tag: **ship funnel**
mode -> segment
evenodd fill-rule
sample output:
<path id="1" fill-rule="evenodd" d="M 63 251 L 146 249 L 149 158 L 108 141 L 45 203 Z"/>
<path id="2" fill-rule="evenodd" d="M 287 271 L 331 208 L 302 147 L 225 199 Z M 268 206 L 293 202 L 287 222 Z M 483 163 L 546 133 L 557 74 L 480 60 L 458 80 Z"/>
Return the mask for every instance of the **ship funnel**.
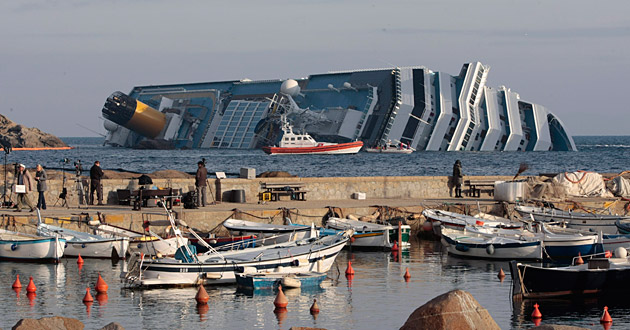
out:
<path id="1" fill-rule="evenodd" d="M 102 110 L 104 118 L 129 129 L 139 134 L 149 138 L 156 138 L 165 127 L 166 119 L 164 114 L 137 100 L 121 92 L 118 91 L 111 94 L 107 99 Z"/>

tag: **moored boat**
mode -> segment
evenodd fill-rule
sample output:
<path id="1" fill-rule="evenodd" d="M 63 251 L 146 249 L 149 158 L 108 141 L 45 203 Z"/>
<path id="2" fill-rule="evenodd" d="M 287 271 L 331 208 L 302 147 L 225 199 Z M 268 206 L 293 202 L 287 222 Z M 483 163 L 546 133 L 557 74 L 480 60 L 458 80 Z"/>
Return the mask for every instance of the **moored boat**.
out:
<path id="1" fill-rule="evenodd" d="M 331 217 L 326 220 L 325 227 L 337 230 L 346 230 L 351 229 L 355 232 L 351 237 L 355 240 L 351 244 L 352 247 L 386 249 L 390 249 L 394 246 L 394 242 L 398 240 L 398 228 L 391 225 L 386 225 L 362 221 Z M 410 225 L 401 225 L 401 233 L 402 243 L 398 245 L 404 249 L 408 249 L 410 245 L 409 241 Z"/>
<path id="2" fill-rule="evenodd" d="M 280 285 L 284 288 L 310 287 L 319 286 L 327 276 L 326 273 L 311 272 L 305 273 L 283 273 L 274 272 L 270 273 L 236 273 L 236 282 L 238 287 L 250 290 L 275 289 Z"/>
<path id="3" fill-rule="evenodd" d="M 598 232 L 602 232 L 606 234 L 612 234 L 623 233 L 618 231 L 616 224 L 619 221 L 630 221 L 630 217 L 617 215 L 567 211 L 549 207 L 539 207 L 520 205 L 516 205 L 515 210 L 525 218 L 532 218 L 537 221 L 554 222 L 565 222 L 569 228 Z"/>
<path id="4" fill-rule="evenodd" d="M 57 236 L 66 239 L 66 244 L 64 254 L 66 256 L 78 257 L 80 255 L 84 258 L 126 258 L 126 254 L 129 247 L 129 237 L 117 237 L 107 238 L 100 236 L 72 230 L 39 222 L 37 230 L 39 235 L 47 237 L 53 237 Z"/>
<path id="5" fill-rule="evenodd" d="M 64 252 L 66 243 L 66 239 L 55 237 L 44 237 L 0 229 L 0 260 L 15 261 L 40 262 L 49 262 L 58 263 Z"/>
<path id="6" fill-rule="evenodd" d="M 447 228 L 442 228 L 442 234 L 441 238 L 442 244 L 446 246 L 449 254 L 465 257 L 491 259 L 516 260 L 539 260 L 543 259 L 543 249 L 542 240 L 523 236 L 514 236 L 488 235 L 470 231 Z"/>
<path id="7" fill-rule="evenodd" d="M 623 298 L 630 292 L 630 288 L 627 284 L 630 280 L 630 263 L 627 257 L 621 258 L 593 258 L 585 260 L 586 263 L 579 265 L 555 267 L 545 267 L 541 265 L 527 264 L 511 261 L 510 268 L 513 287 L 513 299 L 532 298 L 540 298 L 566 296 L 576 296 L 604 294 L 608 297 L 615 295 Z"/>
<path id="8" fill-rule="evenodd" d="M 289 273 L 315 272 L 324 273 L 331 268 L 338 254 L 348 241 L 350 236 L 347 232 L 342 234 L 317 238 L 310 238 L 271 245 L 245 249 L 222 252 L 210 251 L 202 255 L 189 254 L 190 260 L 183 260 L 179 258 L 160 258 L 150 259 L 135 255 L 130 258 L 128 271 L 120 275 L 128 287 L 190 286 L 201 284 L 210 285 L 236 283 L 236 273 L 242 272 L 246 269 L 254 269 L 258 272 L 273 270 Z"/>
<path id="9" fill-rule="evenodd" d="M 440 231 L 442 227 L 458 229 L 463 229 L 467 226 L 476 225 L 491 228 L 516 229 L 522 229 L 522 223 L 513 222 L 507 219 L 500 218 L 493 220 L 489 220 L 452 212 L 436 209 L 425 209 L 422 213 L 432 226 L 433 232 L 437 237 L 441 236 Z"/>
<path id="10" fill-rule="evenodd" d="M 223 222 L 223 226 L 228 229 L 231 235 L 242 236 L 253 235 L 257 237 L 256 243 L 264 245 L 274 244 L 316 236 L 311 233 L 311 227 L 303 225 L 288 225 L 270 224 L 244 220 L 234 219 L 228 219 Z"/>

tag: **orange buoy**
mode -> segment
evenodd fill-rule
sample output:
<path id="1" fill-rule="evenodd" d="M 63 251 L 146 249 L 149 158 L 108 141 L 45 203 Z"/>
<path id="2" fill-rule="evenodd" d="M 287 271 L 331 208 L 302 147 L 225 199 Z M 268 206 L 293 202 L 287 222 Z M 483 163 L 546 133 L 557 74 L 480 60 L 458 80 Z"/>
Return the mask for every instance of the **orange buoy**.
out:
<path id="1" fill-rule="evenodd" d="M 392 246 L 391 251 L 393 254 L 398 252 L 399 248 L 397 241 L 394 241 L 394 245 Z"/>
<path id="2" fill-rule="evenodd" d="M 12 286 L 13 289 L 22 288 L 22 285 L 19 279 L 19 274 L 16 275 L 16 280 L 14 282 Z"/>
<path id="3" fill-rule="evenodd" d="M 612 256 L 612 252 L 610 250 L 606 250 L 608 251 L 605 251 L 604 256 L 605 254 L 605 258 L 611 258 Z"/>
<path id="4" fill-rule="evenodd" d="M 90 287 L 86 288 L 86 293 L 83 299 L 84 304 L 85 303 L 89 302 L 90 303 L 94 301 L 94 300 L 91 294 L 90 293 Z"/>
<path id="5" fill-rule="evenodd" d="M 278 284 L 278 293 L 274 301 L 274 305 L 276 309 L 285 309 L 288 305 L 288 300 L 284 294 L 282 290 L 282 286 Z"/>
<path id="6" fill-rule="evenodd" d="M 77 264 L 81 265 L 85 262 L 84 261 L 80 254 L 78 255 Z"/>
<path id="7" fill-rule="evenodd" d="M 532 320 L 535 326 L 537 327 L 539 326 L 541 322 L 541 318 L 533 318 Z"/>
<path id="8" fill-rule="evenodd" d="M 498 276 L 498 277 L 502 282 L 503 280 L 506 276 L 502 268 L 501 268 L 497 276 Z"/>
<path id="9" fill-rule="evenodd" d="M 531 315 L 532 319 L 538 319 L 542 318 L 542 315 L 540 311 L 539 310 L 539 306 L 536 302 L 536 304 L 534 304 L 534 310 Z"/>
<path id="10" fill-rule="evenodd" d="M 431 222 L 427 220 L 423 223 L 422 228 L 422 230 L 425 232 L 432 232 L 433 228 L 433 226 Z"/>
<path id="11" fill-rule="evenodd" d="M 195 297 L 195 301 L 196 300 L 198 305 L 203 305 L 207 304 L 209 300 L 209 296 L 203 285 L 200 285 L 197 293 Z"/>
<path id="12" fill-rule="evenodd" d="M 351 261 L 348 261 L 348 265 L 346 270 L 345 272 L 346 276 L 350 275 L 354 275 L 355 273 L 351 265 Z"/>
<path id="13" fill-rule="evenodd" d="M 321 311 L 320 310 L 317 304 L 316 299 L 314 299 L 314 301 L 310 309 L 310 313 L 313 314 L 317 314 Z"/>
<path id="14" fill-rule="evenodd" d="M 107 284 L 103 279 L 99 272 L 98 277 L 96 284 L 95 291 L 98 293 L 106 293 L 108 289 L 108 285 Z"/>
<path id="15" fill-rule="evenodd" d="M 36 291 L 36 287 L 33 281 L 32 275 L 29 280 L 29 283 L 27 287 L 27 293 L 35 293 Z"/>
<path id="16" fill-rule="evenodd" d="M 576 260 L 575 261 L 575 265 L 580 265 L 584 264 L 584 262 L 581 256 L 581 254 L 582 253 L 578 252 L 578 256 Z"/>
<path id="17" fill-rule="evenodd" d="M 409 272 L 408 268 L 406 268 L 406 272 L 405 272 L 404 276 L 403 276 L 406 281 L 410 281 L 409 280 L 411 276 Z"/>
<path id="18" fill-rule="evenodd" d="M 606 306 L 605 305 L 603 314 L 600 320 L 600 323 L 612 323 L 612 319 L 609 314 L 608 311 L 608 307 Z"/>
<path id="19" fill-rule="evenodd" d="M 350 242 L 351 244 L 355 242 L 355 240 L 354 236 L 351 236 L 350 238 Z"/>

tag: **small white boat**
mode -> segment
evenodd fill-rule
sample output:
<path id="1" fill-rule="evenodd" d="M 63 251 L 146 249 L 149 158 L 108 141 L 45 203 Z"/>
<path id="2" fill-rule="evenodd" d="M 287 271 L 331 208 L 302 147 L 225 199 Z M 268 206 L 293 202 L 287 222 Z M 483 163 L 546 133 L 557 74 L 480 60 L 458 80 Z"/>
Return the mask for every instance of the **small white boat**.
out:
<path id="1" fill-rule="evenodd" d="M 448 228 L 442 228 L 441 233 L 441 240 L 443 245 L 447 247 L 448 254 L 456 255 L 466 257 L 490 259 L 498 259 L 539 260 L 543 259 L 543 248 L 542 241 L 538 239 L 521 236 L 513 236 L 489 235 L 471 231 Z"/>
<path id="2" fill-rule="evenodd" d="M 283 136 L 282 136 L 278 146 L 266 146 L 262 148 L 264 152 L 271 155 L 286 154 L 357 154 L 363 146 L 363 141 L 356 141 L 344 143 L 316 142 L 308 133 L 297 134 L 293 132 L 293 128 L 286 119 L 286 115 L 281 116 Z"/>
<path id="3" fill-rule="evenodd" d="M 311 233 L 311 226 L 284 225 L 268 224 L 258 222 L 234 219 L 228 219 L 223 222 L 223 226 L 228 229 L 231 235 L 239 236 L 248 235 L 254 235 L 257 237 L 256 242 L 257 244 L 268 245 L 302 239 L 308 237 L 313 237 L 316 235 Z"/>
<path id="4" fill-rule="evenodd" d="M 352 247 L 374 248 L 391 249 L 398 238 L 398 230 L 397 226 L 377 224 L 363 221 L 331 217 L 326 220 L 325 227 L 337 230 L 346 230 L 351 229 L 355 231 L 352 237 L 355 241 L 350 243 Z M 409 239 L 410 229 L 410 225 L 401 225 L 402 235 L 402 242 L 399 247 L 406 248 L 410 247 Z"/>
<path id="5" fill-rule="evenodd" d="M 66 239 L 55 237 L 44 237 L 17 232 L 0 229 L 0 260 L 17 261 L 44 262 L 49 262 L 58 263 L 64 252 L 66 243 Z"/>
<path id="6" fill-rule="evenodd" d="M 349 240 L 347 232 L 339 235 L 334 235 L 317 238 L 308 238 L 300 240 L 240 250 L 235 250 L 224 252 L 209 251 L 201 255 L 191 254 L 173 258 L 143 258 L 133 255 L 129 262 L 128 270 L 120 275 L 128 287 L 190 286 L 202 284 L 208 285 L 236 283 L 236 273 L 241 273 L 245 270 L 255 270 L 252 272 L 263 272 L 271 270 L 283 273 L 301 273 L 312 272 L 325 273 L 332 267 L 338 254 Z"/>
<path id="7" fill-rule="evenodd" d="M 416 150 L 408 145 L 401 142 L 397 143 L 391 143 L 391 142 L 384 145 L 380 145 L 370 148 L 366 148 L 365 151 L 371 153 L 385 153 L 406 154 L 410 154 Z"/>
<path id="8" fill-rule="evenodd" d="M 493 228 L 516 229 L 522 228 L 522 223 L 513 222 L 508 219 L 501 218 L 493 220 L 489 220 L 457 213 L 435 209 L 425 209 L 422 213 L 432 226 L 433 232 L 437 237 L 441 236 L 440 232 L 442 227 L 457 229 L 463 230 L 465 226 L 481 226 Z"/>
<path id="9" fill-rule="evenodd" d="M 100 224 L 92 227 L 94 233 L 103 237 L 127 237 L 129 240 L 129 250 L 130 254 L 139 253 L 155 256 L 157 255 L 170 256 L 174 255 L 178 247 L 178 237 L 173 237 L 163 238 L 156 234 L 149 232 L 148 235 L 116 226 L 105 224 Z M 188 239 L 182 236 L 179 246 L 188 244 Z"/>
<path id="10" fill-rule="evenodd" d="M 308 272 L 310 273 L 282 273 L 274 272 L 268 273 L 236 273 L 236 282 L 238 287 L 250 290 L 274 289 L 281 285 L 283 289 L 307 287 L 316 287 L 320 286 L 321 282 L 327 277 L 326 273 Z"/>
<path id="11" fill-rule="evenodd" d="M 630 217 L 618 215 L 590 213 L 582 212 L 566 211 L 554 208 L 517 205 L 514 209 L 525 218 L 532 218 L 537 221 L 554 222 L 565 222 L 569 228 L 598 232 L 602 232 L 606 234 L 615 234 L 619 233 L 616 224 L 617 221 L 622 221 L 626 220 L 630 221 Z"/>
<path id="12" fill-rule="evenodd" d="M 39 222 L 37 231 L 40 236 L 53 237 L 57 236 L 66 239 L 66 246 L 64 254 L 66 256 L 94 258 L 126 258 L 126 254 L 129 247 L 129 237 L 116 237 L 108 238 L 83 232 L 76 231 Z"/>

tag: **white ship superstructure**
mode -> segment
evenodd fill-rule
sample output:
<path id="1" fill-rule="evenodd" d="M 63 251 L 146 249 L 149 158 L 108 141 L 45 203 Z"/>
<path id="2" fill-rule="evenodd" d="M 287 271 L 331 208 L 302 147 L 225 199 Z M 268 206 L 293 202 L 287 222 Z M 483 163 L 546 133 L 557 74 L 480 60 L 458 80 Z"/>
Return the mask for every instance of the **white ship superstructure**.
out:
<path id="1" fill-rule="evenodd" d="M 276 105 L 286 102 L 293 110 L 287 114 L 293 126 L 310 134 L 318 141 L 342 143 L 359 140 L 369 147 L 383 145 L 390 141 L 398 141 L 419 151 L 525 151 L 576 150 L 572 137 L 559 119 L 542 105 L 521 99 L 520 95 L 503 86 L 496 88 L 485 86 L 490 67 L 477 62 L 464 64 L 458 75 L 453 76 L 443 72 L 435 72 L 420 66 L 343 71 L 312 75 L 307 78 L 296 79 L 253 81 L 247 80 L 136 87 L 127 95 L 117 92 L 109 97 L 103 109 L 108 136 L 105 143 L 127 147 L 216 148 L 249 149 L 275 144 L 282 135 L 278 118 L 284 111 Z"/>

